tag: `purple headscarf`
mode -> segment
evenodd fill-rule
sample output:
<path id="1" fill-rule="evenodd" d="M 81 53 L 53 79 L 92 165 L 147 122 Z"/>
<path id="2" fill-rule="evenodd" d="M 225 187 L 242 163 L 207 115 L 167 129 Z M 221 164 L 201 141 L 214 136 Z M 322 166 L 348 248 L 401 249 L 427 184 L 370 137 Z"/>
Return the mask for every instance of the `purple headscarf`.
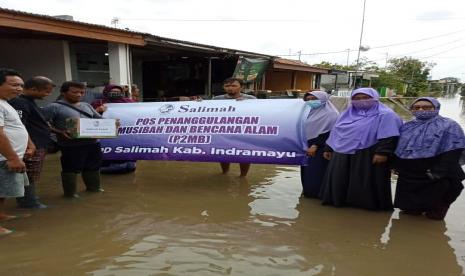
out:
<path id="1" fill-rule="evenodd" d="M 117 85 L 109 84 L 104 87 L 103 92 L 103 98 L 95 100 L 90 104 L 95 108 L 96 108 L 106 103 L 130 103 L 135 102 L 133 99 L 125 97 L 120 98 L 116 99 L 112 98 L 109 97 L 109 94 L 113 88 L 116 88 L 123 92 L 123 88 L 121 86 Z"/>
<path id="2" fill-rule="evenodd" d="M 413 159 L 433 157 L 445 152 L 457 149 L 465 149 L 465 136 L 463 131 L 458 123 L 451 119 L 438 115 L 428 120 L 421 120 L 415 119 L 406 123 L 401 127 L 400 132 L 401 133 L 395 153 L 398 157 L 405 159 Z M 436 110 L 440 110 L 440 104 L 436 99 L 429 97 L 422 97 L 414 101 L 412 105 L 421 100 L 425 100 L 430 102 L 434 105 Z"/>
<path id="3" fill-rule="evenodd" d="M 336 108 L 329 100 L 330 95 L 323 91 L 314 91 L 308 92 L 304 95 L 304 100 L 307 96 L 312 95 L 322 102 L 321 108 L 311 109 L 306 119 L 305 124 L 305 128 L 306 138 L 309 140 L 317 137 L 323 133 L 329 132 L 334 125 L 336 121 L 339 114 L 338 110 Z"/>
<path id="4" fill-rule="evenodd" d="M 377 143 L 380 139 L 399 136 L 399 129 L 402 124 L 402 121 L 397 114 L 383 104 L 379 102 L 379 94 L 375 89 L 369 88 L 359 88 L 351 92 L 351 97 L 357 94 L 364 94 L 373 98 L 376 102 L 370 109 L 366 110 L 356 109 L 352 104 L 341 114 L 332 130 L 328 139 L 327 143 L 335 152 L 347 154 L 353 154 L 358 150 L 368 148 Z"/>
<path id="5" fill-rule="evenodd" d="M 134 102 L 133 100 L 124 96 L 120 98 L 116 99 L 112 98 L 109 97 L 109 93 L 110 93 L 112 89 L 117 88 L 121 90 L 122 93 L 123 91 L 123 90 L 122 86 L 110 84 L 106 86 L 105 87 L 103 91 L 103 99 L 104 99 L 109 103 L 127 103 Z"/>

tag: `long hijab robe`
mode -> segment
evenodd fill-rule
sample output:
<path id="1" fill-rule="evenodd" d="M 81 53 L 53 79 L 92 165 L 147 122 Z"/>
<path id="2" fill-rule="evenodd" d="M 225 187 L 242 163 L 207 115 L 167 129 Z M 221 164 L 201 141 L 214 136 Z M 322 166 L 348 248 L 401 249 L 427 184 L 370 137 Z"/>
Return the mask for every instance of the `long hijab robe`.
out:
<path id="1" fill-rule="evenodd" d="M 329 100 L 330 95 L 323 91 L 313 91 L 305 93 L 304 100 L 307 96 L 311 95 L 315 96 L 323 104 L 318 108 L 312 108 L 308 114 L 305 121 L 305 132 L 308 143 L 308 147 L 314 145 L 318 147 L 314 157 L 308 157 L 306 166 L 301 166 L 301 180 L 303 188 L 303 195 L 306 197 L 318 198 L 319 196 L 321 184 L 328 162 L 322 155 L 325 142 L 329 135 L 329 132 L 336 121 L 339 113 L 334 105 Z"/>
<path id="2" fill-rule="evenodd" d="M 372 103 L 369 108 L 358 108 L 353 100 L 348 109 L 343 112 L 335 124 L 327 141 L 327 151 L 333 151 L 332 157 L 328 166 L 323 182 L 320 195 L 324 205 L 345 206 L 351 206 L 374 210 L 392 210 L 392 204 L 389 163 L 373 164 L 373 158 L 375 154 L 389 157 L 394 151 L 402 122 L 400 118 L 389 108 L 379 102 L 379 95 L 377 91 L 371 88 L 361 88 L 353 91 L 351 97 L 361 93 L 370 96 Z"/>
<path id="3" fill-rule="evenodd" d="M 459 164 L 459 159 L 465 147 L 465 136 L 462 129 L 458 123 L 451 119 L 443 117 L 437 114 L 440 109 L 440 104 L 436 99 L 428 97 L 418 98 L 414 103 L 421 100 L 430 101 L 435 106 L 436 115 L 428 119 L 415 119 L 404 124 L 401 128 L 399 142 L 395 152 L 397 158 L 393 165 L 399 174 L 396 189 L 395 206 L 405 211 L 419 214 L 425 212 L 430 218 L 441 219 L 445 216 L 450 205 L 460 194 L 463 187 L 461 182 L 465 176 Z"/>

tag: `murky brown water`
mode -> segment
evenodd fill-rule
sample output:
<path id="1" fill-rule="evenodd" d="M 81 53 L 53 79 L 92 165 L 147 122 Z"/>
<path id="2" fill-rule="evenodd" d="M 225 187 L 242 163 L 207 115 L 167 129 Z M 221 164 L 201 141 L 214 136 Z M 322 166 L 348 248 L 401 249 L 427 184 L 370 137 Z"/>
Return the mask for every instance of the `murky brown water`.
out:
<path id="1" fill-rule="evenodd" d="M 103 177 L 106 192 L 98 195 L 82 193 L 81 201 L 62 200 L 59 176 L 58 154 L 47 157 L 47 162 L 39 192 L 44 202 L 50 205 L 49 209 L 32 212 L 32 217 L 3 224 L 17 230 L 14 234 L 0 239 L 0 275 L 264 275 L 462 275 L 465 267 L 465 194 L 454 204 L 444 222 L 438 222 L 419 217 L 403 216 L 395 213 L 373 212 L 348 208 L 341 209 L 321 206 L 318 201 L 301 198 L 300 176 L 298 167 L 254 165 L 247 180 L 239 179 L 237 166 L 229 176 L 219 175 L 219 165 L 204 163 L 142 161 L 135 174 Z M 443 99 L 443 114 L 457 118 L 460 112 L 458 98 Z M 11 199 L 7 205 L 13 210 L 15 204 Z"/>

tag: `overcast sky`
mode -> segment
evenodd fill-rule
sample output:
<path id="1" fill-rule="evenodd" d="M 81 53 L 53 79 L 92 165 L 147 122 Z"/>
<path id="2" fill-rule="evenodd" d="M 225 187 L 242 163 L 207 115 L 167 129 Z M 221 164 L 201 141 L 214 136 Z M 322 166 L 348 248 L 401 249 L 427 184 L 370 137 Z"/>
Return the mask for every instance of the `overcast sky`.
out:
<path id="1" fill-rule="evenodd" d="M 0 7 L 35 13 L 50 15 L 68 14 L 73 16 L 75 20 L 111 26 L 112 18 L 119 18 L 118 27 L 150 33 L 156 35 L 212 45 L 281 56 L 298 60 L 297 52 L 301 52 L 301 60 L 312 64 L 324 61 L 346 65 L 349 51 L 349 63 L 355 63 L 360 38 L 363 6 L 363 0 L 234 0 L 115 0 L 107 1 L 85 0 L 0 0 Z M 465 81 L 465 0 L 367 0 L 362 45 L 370 47 L 368 51 L 362 52 L 361 56 L 377 62 L 380 66 L 384 66 L 387 58 L 409 56 L 437 64 L 432 71 L 432 78 L 457 77 Z"/>

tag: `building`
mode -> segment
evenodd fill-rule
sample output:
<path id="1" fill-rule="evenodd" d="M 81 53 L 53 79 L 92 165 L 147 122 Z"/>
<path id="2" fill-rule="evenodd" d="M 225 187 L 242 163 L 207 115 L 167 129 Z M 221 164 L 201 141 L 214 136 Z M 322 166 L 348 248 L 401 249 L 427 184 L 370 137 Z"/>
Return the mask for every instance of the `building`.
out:
<path id="1" fill-rule="evenodd" d="M 26 78 L 36 75 L 45 75 L 59 84 L 67 80 L 77 80 L 86 82 L 89 88 L 89 95 L 98 94 L 106 83 L 127 85 L 135 83 L 141 88 L 144 101 L 175 100 L 182 96 L 190 96 L 199 95 L 207 97 L 221 93 L 222 81 L 233 74 L 240 56 L 269 60 L 269 67 L 265 74 L 249 87 L 255 90 L 307 90 L 318 87 L 320 75 L 328 70 L 316 68 L 300 62 L 282 59 L 273 56 L 161 37 L 150 34 L 75 21 L 71 16 L 48 16 L 0 8 L 0 66 L 17 69 Z"/>

